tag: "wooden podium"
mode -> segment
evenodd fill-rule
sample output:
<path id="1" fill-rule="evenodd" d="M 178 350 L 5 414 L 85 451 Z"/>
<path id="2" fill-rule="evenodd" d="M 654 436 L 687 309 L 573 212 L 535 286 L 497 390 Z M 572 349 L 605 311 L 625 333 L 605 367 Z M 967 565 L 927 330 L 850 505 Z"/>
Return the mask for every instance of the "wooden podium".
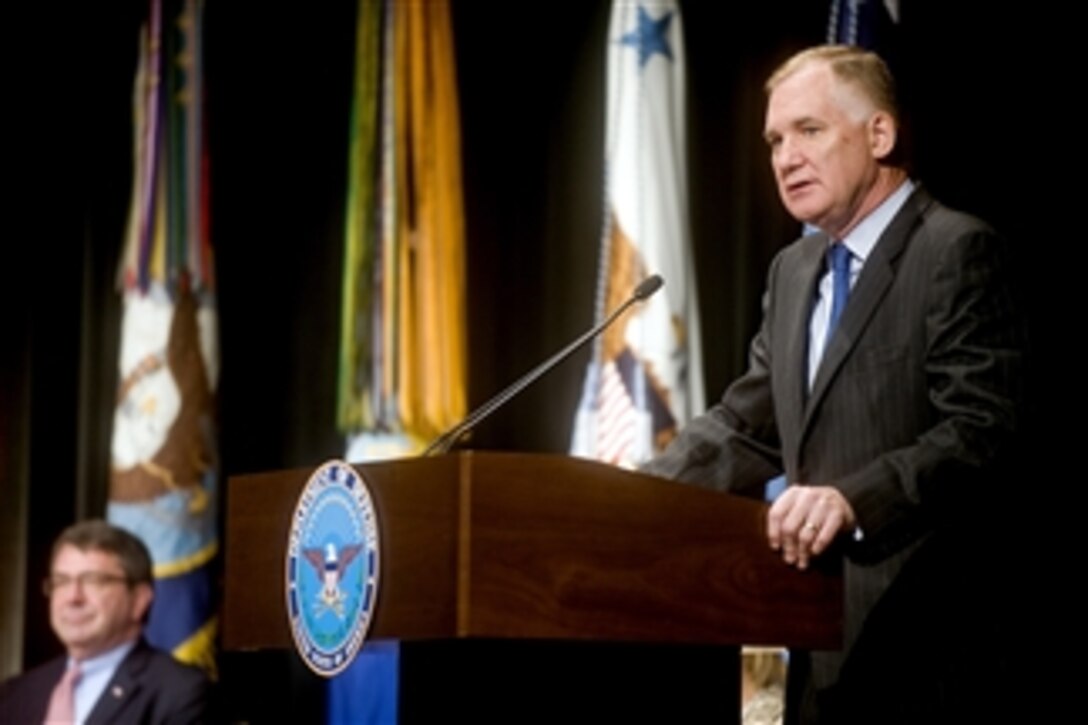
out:
<path id="1" fill-rule="evenodd" d="M 475 719 L 546 720 L 659 715 L 671 719 L 730 721 L 737 714 L 737 646 L 745 643 L 828 649 L 841 646 L 842 578 L 833 560 L 802 572 L 787 566 L 765 545 L 765 503 L 562 456 L 467 452 L 436 457 L 356 465 L 372 494 L 379 519 L 381 555 L 378 600 L 368 639 L 399 639 L 411 664 L 401 678 L 401 720 L 427 720 L 459 714 Z M 222 645 L 225 652 L 294 651 L 285 611 L 284 572 L 289 522 L 302 487 L 315 468 L 231 477 L 227 497 Z"/>

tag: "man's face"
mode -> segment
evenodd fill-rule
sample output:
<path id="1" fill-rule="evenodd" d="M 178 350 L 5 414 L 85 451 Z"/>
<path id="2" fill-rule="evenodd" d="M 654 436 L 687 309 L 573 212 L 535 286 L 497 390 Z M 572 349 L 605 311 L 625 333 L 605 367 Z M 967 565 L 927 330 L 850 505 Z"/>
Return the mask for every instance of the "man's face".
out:
<path id="1" fill-rule="evenodd" d="M 153 596 L 150 586 L 145 583 L 129 586 L 118 558 L 113 554 L 95 550 L 82 550 L 66 544 L 58 552 L 52 564 L 51 574 L 50 615 L 53 629 L 72 657 L 83 659 L 92 657 L 138 636 L 141 629 L 143 616 L 150 604 Z"/>
<path id="2" fill-rule="evenodd" d="M 872 209 L 870 195 L 878 176 L 878 158 L 888 153 L 874 134 L 874 112 L 860 92 L 839 81 L 825 64 L 815 64 L 804 68 L 782 81 L 771 93 L 766 116 L 765 137 L 770 147 L 772 165 L 781 199 L 792 216 L 801 221 L 813 224 L 836 237 L 841 237 Z"/>

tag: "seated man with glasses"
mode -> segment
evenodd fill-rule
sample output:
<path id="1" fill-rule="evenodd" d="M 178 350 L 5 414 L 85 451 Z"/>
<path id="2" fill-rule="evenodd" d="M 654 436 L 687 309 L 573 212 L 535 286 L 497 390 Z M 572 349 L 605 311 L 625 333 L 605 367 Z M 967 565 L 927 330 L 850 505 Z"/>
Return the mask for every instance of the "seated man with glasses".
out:
<path id="1" fill-rule="evenodd" d="M 184 723 L 209 721 L 211 683 L 199 669 L 182 664 L 147 644 L 140 635 L 154 596 L 150 555 L 141 540 L 124 530 L 98 520 L 78 523 L 64 530 L 53 546 L 50 574 L 43 583 L 49 601 L 51 626 L 68 653 L 0 685 L 0 722 L 35 723 L 47 722 L 102 723 Z"/>

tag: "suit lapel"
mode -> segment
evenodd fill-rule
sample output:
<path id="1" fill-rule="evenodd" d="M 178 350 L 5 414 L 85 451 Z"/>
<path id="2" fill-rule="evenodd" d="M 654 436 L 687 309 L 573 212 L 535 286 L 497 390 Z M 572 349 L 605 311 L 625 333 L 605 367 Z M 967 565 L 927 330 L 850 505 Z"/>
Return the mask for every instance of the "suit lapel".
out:
<path id="1" fill-rule="evenodd" d="M 42 673 L 39 681 L 42 685 L 36 689 L 31 696 L 33 704 L 30 710 L 36 713 L 39 722 L 47 712 L 53 689 L 62 677 L 67 666 L 67 656 L 65 655 L 57 658 L 49 663 L 47 667 Z"/>
<path id="2" fill-rule="evenodd" d="M 87 718 L 86 725 L 102 725 L 122 721 L 120 714 L 139 692 L 140 686 L 140 676 L 147 663 L 148 651 L 146 645 L 141 639 L 120 664 Z"/>
<path id="3" fill-rule="evenodd" d="M 823 267 L 824 252 L 829 242 L 827 235 L 821 233 L 804 241 L 799 260 L 790 274 L 783 279 L 785 293 L 780 296 L 788 306 L 783 313 L 786 353 L 783 358 L 785 364 L 780 370 L 783 381 L 781 389 L 786 403 L 781 409 L 790 413 L 789 419 L 780 421 L 780 435 L 785 439 L 792 439 L 794 432 L 798 432 L 802 424 L 807 392 L 808 329 L 818 283 Z M 793 462 L 786 461 L 787 469 L 791 471 Z"/>
<path id="4" fill-rule="evenodd" d="M 807 435 L 816 411 L 845 362 L 857 344 L 895 278 L 898 258 L 905 248 L 923 211 L 931 202 L 929 195 L 919 186 L 889 224 L 874 247 L 852 291 L 839 323 L 827 345 L 805 407 L 801 430 L 801 441 Z M 802 361 L 801 368 L 807 367 L 807 356 Z"/>

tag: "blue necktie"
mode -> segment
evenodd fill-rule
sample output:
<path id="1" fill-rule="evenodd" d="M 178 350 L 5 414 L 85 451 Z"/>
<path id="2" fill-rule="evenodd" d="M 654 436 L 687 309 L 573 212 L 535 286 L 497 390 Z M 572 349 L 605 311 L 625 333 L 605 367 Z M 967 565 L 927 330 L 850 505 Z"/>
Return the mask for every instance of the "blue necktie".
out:
<path id="1" fill-rule="evenodd" d="M 825 346 L 829 342 L 838 322 L 850 291 L 850 271 L 851 251 L 840 242 L 832 244 L 828 252 L 828 262 L 832 272 L 833 282 L 833 291 L 832 302 L 825 340 Z"/>

